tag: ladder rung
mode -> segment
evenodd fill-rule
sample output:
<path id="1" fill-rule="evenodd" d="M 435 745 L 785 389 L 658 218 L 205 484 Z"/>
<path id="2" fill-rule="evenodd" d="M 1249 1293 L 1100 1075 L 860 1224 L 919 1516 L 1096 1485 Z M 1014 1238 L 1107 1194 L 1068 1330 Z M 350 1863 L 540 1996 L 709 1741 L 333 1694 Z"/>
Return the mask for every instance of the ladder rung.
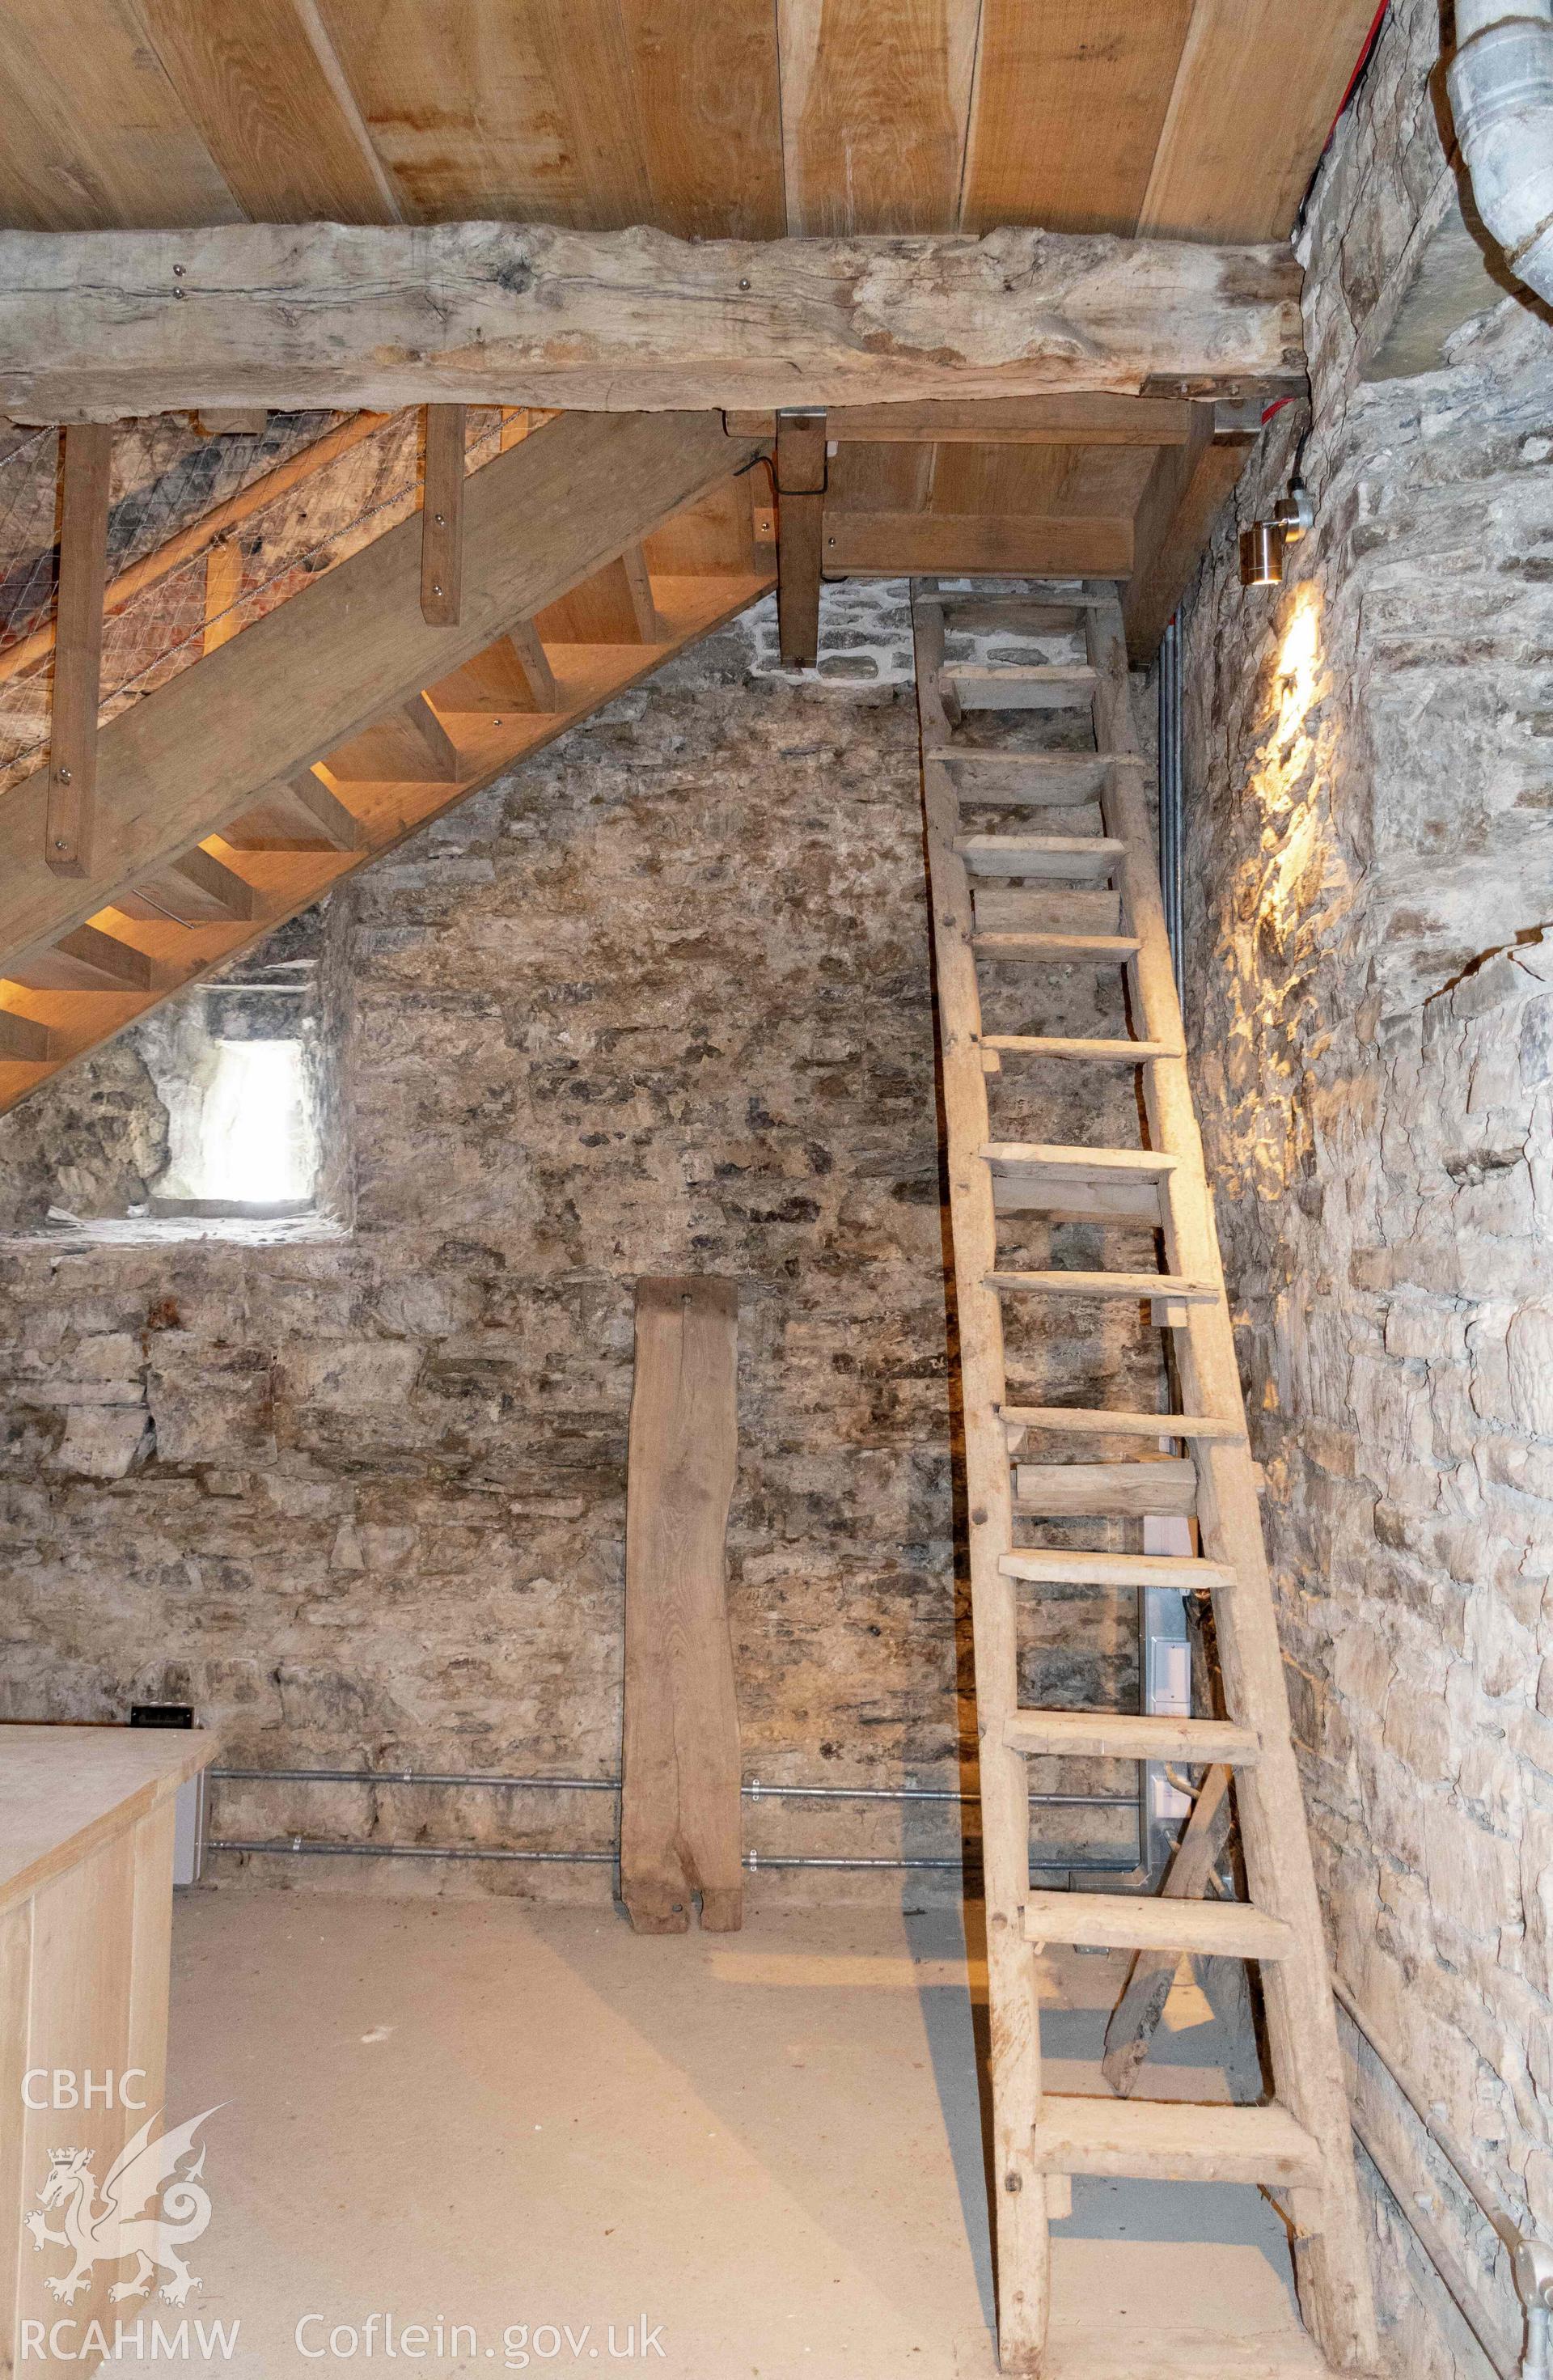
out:
<path id="1" fill-rule="evenodd" d="M 1121 938 L 1124 928 L 1122 895 L 1115 887 L 1062 880 L 1021 883 L 1011 880 L 971 877 L 969 881 L 973 898 L 974 931 L 1033 933 Z"/>
<path id="2" fill-rule="evenodd" d="M 1072 809 L 1102 793 L 1113 769 L 1143 769 L 1142 752 L 977 752 L 948 744 L 927 756 L 953 773 L 963 801 L 1025 803 Z"/>
<path id="3" fill-rule="evenodd" d="M 1118 1038 L 983 1034 L 979 1046 L 1008 1054 L 1043 1056 L 1103 1063 L 1140 1064 L 1164 1059 L 1184 1057 L 1183 1049 L 1164 1043 Z"/>
<path id="4" fill-rule="evenodd" d="M 1033 591 L 1018 595 L 992 596 L 974 594 L 940 594 L 938 599 L 947 622 L 982 612 L 1015 613 L 1030 608 L 1063 607 L 1080 612 L 1099 607 L 1115 599 L 1110 591 L 1098 592 L 1086 588 L 1074 589 L 1053 582 L 1036 580 L 1029 582 Z"/>
<path id="5" fill-rule="evenodd" d="M 1255 1730 L 1227 1722 L 1145 1715 L 1034 1710 L 1015 1711 L 1004 1725 L 1005 1746 L 1025 1756 L 1088 1757 L 1249 1767 L 1257 1764 L 1261 1745 Z"/>
<path id="6" fill-rule="evenodd" d="M 999 1567 L 1003 1575 L 1037 1584 L 1171 1587 L 1183 1590 L 1208 1589 L 1220 1592 L 1236 1587 L 1236 1572 L 1228 1565 L 1187 1556 L 1131 1555 L 1043 1548 L 1015 1549 L 1000 1557 Z"/>
<path id="7" fill-rule="evenodd" d="M 948 689 L 962 709 L 1033 709 L 1074 708 L 1091 701 L 1097 680 L 1095 669 L 1086 664 L 947 664 L 940 673 L 940 685 Z"/>
<path id="8" fill-rule="evenodd" d="M 1022 1516 L 1049 1518 L 1102 1516 L 1137 1518 L 1152 1515 L 1192 1515 L 1196 1510 L 1197 1478 L 1195 1465 L 1190 1459 L 1142 1457 L 1118 1463 L 1018 1463 L 1014 1510 Z"/>
<path id="9" fill-rule="evenodd" d="M 1319 2146 L 1280 2103 L 1252 2107 L 1063 2095 L 1043 2096 L 1033 2137 L 1034 2164 L 1042 2172 L 1163 2180 L 1212 2180 L 1274 2186 L 1318 2186 L 1325 2178 Z"/>
<path id="10" fill-rule="evenodd" d="M 1052 963 L 1092 961 L 1122 964 L 1142 948 L 1141 938 L 1126 935 L 994 930 L 975 932 L 971 938 L 976 953 L 989 958 L 1045 960 Z"/>
<path id="11" fill-rule="evenodd" d="M 985 1285 L 1000 1291 L 1086 1297 L 1116 1298 L 1127 1301 L 1147 1299 L 1201 1305 L 1219 1303 L 1223 1293 L 1215 1285 L 1157 1273 L 1062 1270 L 999 1271 L 984 1276 Z"/>
<path id="12" fill-rule="evenodd" d="M 1106 836 L 1023 836 L 974 833 L 955 838 L 954 849 L 974 877 L 1037 878 L 1082 881 L 1110 876 L 1126 854 L 1123 842 Z"/>
<path id="13" fill-rule="evenodd" d="M 1223 1442 L 1243 1440 L 1246 1436 L 1244 1421 L 1169 1413 L 1158 1414 L 1070 1407 L 1021 1406 L 1007 1404 L 1000 1408 L 1000 1418 L 1012 1427 L 1086 1435 L 1104 1434 Z"/>
<path id="14" fill-rule="evenodd" d="M 1164 1222 L 1163 1186 L 1176 1160 L 1151 1151 L 1050 1148 L 1037 1144 L 989 1143 L 979 1152 L 991 1171 L 995 1209 L 1000 1213 L 1038 1212 L 1056 1219 L 1158 1228 Z"/>
<path id="15" fill-rule="evenodd" d="M 1099 1181 L 1163 1177 L 1175 1171 L 1177 1160 L 1165 1152 L 1079 1146 L 988 1142 L 977 1153 L 995 1169 L 1037 1168 L 1044 1172 L 1064 1172 L 1079 1177 Z"/>
<path id="16" fill-rule="evenodd" d="M 1286 1958 L 1293 1944 L 1292 1931 L 1284 1922 L 1246 1903 L 1148 1895 L 1031 1890 L 1024 1906 L 1024 1938 L 1036 1945 L 1049 1942 L 1106 1948 L 1157 1950 L 1270 1961 Z"/>

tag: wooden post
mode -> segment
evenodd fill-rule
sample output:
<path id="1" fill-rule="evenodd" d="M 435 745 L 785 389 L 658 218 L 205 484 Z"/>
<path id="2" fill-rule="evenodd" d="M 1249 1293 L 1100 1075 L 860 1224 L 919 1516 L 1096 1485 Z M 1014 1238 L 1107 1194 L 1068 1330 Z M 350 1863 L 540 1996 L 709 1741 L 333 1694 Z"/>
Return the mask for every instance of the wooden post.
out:
<path id="1" fill-rule="evenodd" d="M 692 1894 L 700 1891 L 704 1928 L 736 1931 L 742 1921 L 741 1757 L 725 1587 L 724 1536 L 736 1462 L 736 1283 L 709 1277 L 639 1280 L 636 1293 L 636 1371 L 630 1417 L 626 1554 L 625 1709 L 621 1831 L 621 1894 L 637 1932 L 686 1931 Z"/>
<path id="2" fill-rule="evenodd" d="M 426 621 L 432 625 L 456 625 L 460 619 L 463 552 L 463 506 L 466 458 L 466 408 L 460 405 L 428 405 L 424 409 L 424 449 L 421 583 L 421 611 Z"/>
<path id="3" fill-rule="evenodd" d="M 1122 1995 L 1108 2022 L 1101 2070 L 1111 2089 L 1121 2097 L 1131 2095 L 1155 2036 L 1183 1954 L 1174 1950 L 1138 1952 Z M 1185 1828 L 1160 1888 L 1166 1898 L 1199 1898 L 1206 1892 L 1229 1829 L 1231 1769 L 1216 1766 L 1207 1769 Z"/>
<path id="4" fill-rule="evenodd" d="M 205 556 L 203 653 L 209 653 L 218 649 L 237 633 L 241 624 L 236 610 L 241 592 L 243 558 L 239 541 L 235 537 L 222 539 L 210 547 Z"/>
<path id="5" fill-rule="evenodd" d="M 788 667 L 813 667 L 817 659 L 824 497 L 826 483 L 826 415 L 821 411 L 790 409 L 777 412 L 775 477 L 778 499 L 779 637 L 782 661 Z"/>
<path id="6" fill-rule="evenodd" d="M 59 876 L 84 877 L 91 868 L 112 453 L 112 425 L 88 423 L 63 432 L 63 490 L 48 794 L 43 856 L 49 868 Z"/>

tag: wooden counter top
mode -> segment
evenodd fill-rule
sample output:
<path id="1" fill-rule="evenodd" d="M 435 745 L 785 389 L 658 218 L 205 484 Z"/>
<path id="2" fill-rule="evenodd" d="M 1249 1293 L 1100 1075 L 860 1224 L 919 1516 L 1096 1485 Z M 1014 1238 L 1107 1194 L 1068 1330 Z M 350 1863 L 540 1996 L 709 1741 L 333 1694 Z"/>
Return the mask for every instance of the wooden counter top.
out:
<path id="1" fill-rule="evenodd" d="M 0 1912 L 21 1900 L 176 1792 L 179 1785 L 214 1758 L 219 1738 L 210 1730 L 105 1726 L 0 1723 Z"/>

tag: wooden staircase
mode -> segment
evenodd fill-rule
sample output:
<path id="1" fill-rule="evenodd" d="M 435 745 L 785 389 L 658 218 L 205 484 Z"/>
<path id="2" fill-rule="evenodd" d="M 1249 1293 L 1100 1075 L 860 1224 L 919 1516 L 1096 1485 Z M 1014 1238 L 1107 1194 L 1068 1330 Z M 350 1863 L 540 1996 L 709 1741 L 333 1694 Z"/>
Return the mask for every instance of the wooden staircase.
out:
<path id="1" fill-rule="evenodd" d="M 63 875 L 48 865 L 46 768 L 0 795 L 0 1112 L 184 986 L 220 966 L 342 879 L 532 753 L 749 603 L 774 582 L 773 557 L 755 545 L 749 477 L 736 476 L 757 449 L 725 435 L 718 415 L 556 416 L 462 483 L 467 585 L 461 618 L 444 625 L 422 609 L 422 523 L 406 519 L 97 729 L 97 827 L 89 865 Z"/>
<path id="2" fill-rule="evenodd" d="M 1043 2371 L 1049 2312 L 1049 2216 L 1075 2174 L 1257 2182 L 1285 2194 L 1305 2321 L 1331 2367 L 1370 2369 L 1378 2351 L 1330 1991 L 1222 1270 L 1190 1088 L 1129 694 L 1121 605 L 1110 584 L 1042 594 L 1037 626 L 1069 624 L 1084 637 L 1085 659 L 1070 667 L 956 666 L 945 662 L 945 624 L 956 606 L 927 580 L 914 588 L 917 683 L 964 1403 L 989 1972 L 994 2185 L 1001 2367 L 1021 2375 Z M 1276 2095 L 1260 2107 L 1058 2095 L 1043 2091 L 1036 1949 L 1047 1942 L 1231 1956 L 1259 1962 Z M 1031 1889 L 1029 1759 L 1109 1757 L 1232 1770 L 1249 1901 Z M 1227 1710 L 1221 1718 L 1020 1708 L 1017 1624 L 1021 1594 L 1077 1585 L 1175 1588 L 1209 1598 Z M 1182 1411 L 1129 1413 L 1011 1402 L 1004 1370 L 1004 1304 L 1099 1296 L 1151 1303 L 1169 1342 Z M 994 1139 L 988 1076 L 1037 1058 L 1076 1067 L 1136 1069 L 1147 1147 L 1090 1148 Z M 1120 968 L 1133 1038 L 983 1034 L 987 968 Z M 1001 1261 L 1001 1218 L 1025 1216 L 1155 1232 L 1159 1271 L 1026 1270 Z M 1193 1512 L 1200 1550 L 1172 1555 L 1041 1548 L 1020 1542 L 1028 1521 Z M 1088 711 L 1093 750 L 981 749 L 959 731 L 968 711 Z M 1120 1441 L 1134 1460 L 1026 1461 L 1030 1442 Z M 1089 806 L 1089 832 L 1038 832 L 1042 810 Z M 977 814 L 1007 808 L 1029 818 L 1029 831 L 985 832 Z M 1137 1460 L 1167 1440 L 1170 1461 Z"/>

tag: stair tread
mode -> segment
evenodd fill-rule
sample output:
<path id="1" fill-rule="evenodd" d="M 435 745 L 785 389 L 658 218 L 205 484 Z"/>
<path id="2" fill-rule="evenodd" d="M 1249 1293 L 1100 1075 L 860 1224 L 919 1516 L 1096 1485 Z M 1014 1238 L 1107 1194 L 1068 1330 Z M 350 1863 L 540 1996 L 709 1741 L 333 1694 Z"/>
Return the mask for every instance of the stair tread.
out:
<path id="1" fill-rule="evenodd" d="M 1040 2171 L 1152 2179 L 1214 2179 L 1280 2185 L 1318 2185 L 1324 2177 L 1319 2145 L 1281 2103 L 1253 2107 L 1048 2095 L 1041 2099 L 1034 2131 L 1034 2162 Z"/>
<path id="2" fill-rule="evenodd" d="M 15 1011 L 0 1008 L 0 1058 L 16 1062 L 44 1064 L 49 1062 L 52 1053 L 52 1036 L 46 1026 Z"/>
<path id="3" fill-rule="evenodd" d="M 1216 1441 L 1240 1441 L 1246 1436 L 1244 1421 L 1178 1414 L 1147 1414 L 1134 1411 L 1005 1404 L 1000 1410 L 1001 1419 L 1013 1426 L 1088 1434 L 1115 1434 Z"/>
<path id="4" fill-rule="evenodd" d="M 1224 1293 L 1217 1284 L 1192 1281 L 1181 1277 L 1153 1273 L 1060 1270 L 999 1270 L 984 1276 L 985 1285 L 1001 1290 L 1077 1296 L 1114 1297 L 1125 1300 L 1166 1299 L 1193 1304 L 1219 1304 Z"/>
<path id="5" fill-rule="evenodd" d="M 1126 1714 L 1019 1709 L 1005 1723 L 1002 1739 L 1008 1747 L 1027 1756 L 1098 1757 L 1251 1767 L 1259 1759 L 1260 1741 L 1256 1730 L 1228 1722 L 1146 1714 Z"/>
<path id="6" fill-rule="evenodd" d="M 1227 1591 L 1237 1585 L 1237 1574 L 1231 1566 L 1193 1556 L 1135 1555 L 1066 1548 L 1024 1548 L 1001 1555 L 998 1567 L 1004 1575 L 1032 1583 L 1167 1586 Z"/>

